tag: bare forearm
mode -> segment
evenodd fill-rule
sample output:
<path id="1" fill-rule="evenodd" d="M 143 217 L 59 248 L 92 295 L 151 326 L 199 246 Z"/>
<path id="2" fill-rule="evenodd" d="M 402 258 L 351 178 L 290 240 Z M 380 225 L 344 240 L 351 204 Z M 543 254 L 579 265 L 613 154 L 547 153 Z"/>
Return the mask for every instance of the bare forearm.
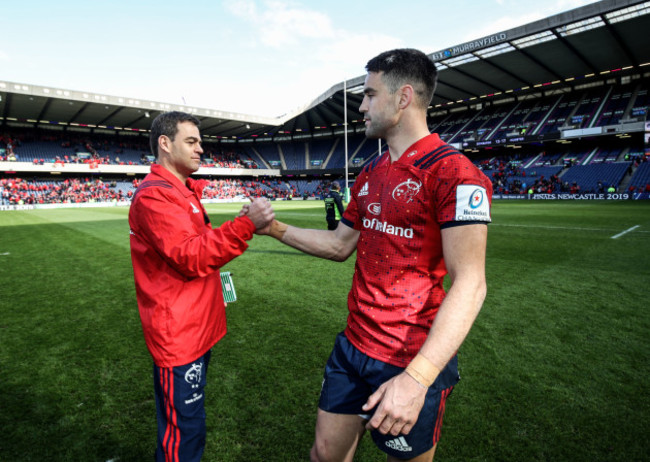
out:
<path id="1" fill-rule="evenodd" d="M 428 336 L 419 354 L 431 363 L 432 368 L 443 369 L 460 347 L 472 326 L 481 308 L 486 295 L 485 268 L 485 260 L 487 237 L 487 226 L 480 224 L 451 227 L 442 230 L 443 254 L 452 284 L 440 307 Z"/>
<path id="2" fill-rule="evenodd" d="M 287 225 L 276 220 L 272 225 L 268 234 L 289 246 L 311 255 L 326 259 L 337 261 L 343 261 L 349 257 L 356 247 L 356 242 L 358 233 L 350 228 L 333 231 L 313 229 L 305 229 Z"/>
<path id="3" fill-rule="evenodd" d="M 474 281 L 460 282 L 453 284 L 445 298 L 438 312 L 428 336 L 420 351 L 429 361 L 439 369 L 443 369 L 458 350 L 467 336 L 482 306 L 486 293 L 485 281 L 481 279 Z"/>
<path id="4" fill-rule="evenodd" d="M 289 226 L 282 240 L 283 243 L 308 254 L 322 258 L 334 260 L 338 260 L 339 251 L 334 244 L 336 243 L 331 239 L 333 232 L 325 230 L 307 229 L 302 229 Z"/>

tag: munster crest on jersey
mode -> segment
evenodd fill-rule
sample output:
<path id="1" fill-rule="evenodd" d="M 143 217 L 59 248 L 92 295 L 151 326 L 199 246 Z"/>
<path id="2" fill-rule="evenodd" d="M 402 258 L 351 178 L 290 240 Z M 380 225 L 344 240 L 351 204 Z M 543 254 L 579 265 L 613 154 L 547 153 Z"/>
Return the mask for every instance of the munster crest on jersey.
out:
<path id="1" fill-rule="evenodd" d="M 408 203 L 412 201 L 415 196 L 419 193 L 423 183 L 419 183 L 409 178 L 409 179 L 401 183 L 393 190 L 392 195 L 393 199 L 399 202 Z"/>

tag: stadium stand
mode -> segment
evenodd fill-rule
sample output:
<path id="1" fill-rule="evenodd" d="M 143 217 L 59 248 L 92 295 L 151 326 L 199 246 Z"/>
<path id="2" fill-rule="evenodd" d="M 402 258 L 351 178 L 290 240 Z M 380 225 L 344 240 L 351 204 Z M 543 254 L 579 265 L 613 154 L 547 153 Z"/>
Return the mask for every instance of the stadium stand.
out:
<path id="1" fill-rule="evenodd" d="M 647 110 L 647 81 L 640 84 L 618 84 L 547 97 L 484 107 L 432 118 L 431 126 L 450 142 L 485 141 L 524 135 L 528 132 L 543 134 L 565 128 L 585 127 L 593 117 L 594 125 L 616 122 Z M 526 192 L 533 184 L 537 187 L 554 176 L 562 180 L 553 182 L 553 191 L 578 190 L 584 192 L 601 191 L 611 185 L 618 188 L 626 172 L 635 166 L 630 160 L 644 161 L 642 145 L 618 144 L 607 137 L 564 148 L 542 144 L 528 145 L 527 154 L 508 155 L 506 150 L 495 147 L 493 159 L 482 166 L 502 194 Z M 0 141 L 0 148 L 4 153 L 0 160 L 15 160 L 37 164 L 95 163 L 117 165 L 147 165 L 150 161 L 147 140 L 105 135 L 52 134 L 44 130 L 7 127 Z M 291 171 L 340 169 L 345 167 L 344 143 L 340 137 L 323 137 L 305 141 L 260 144 L 223 149 L 218 145 L 205 144 L 202 164 L 208 167 L 231 168 L 256 168 L 260 165 Z M 318 180 L 297 183 L 273 184 L 262 183 L 245 189 L 249 193 L 257 191 L 270 197 L 317 196 L 323 187 Z M 366 139 L 363 133 L 352 133 L 348 141 L 349 167 L 360 167 L 376 156 L 378 151 L 376 141 Z M 98 201 L 115 198 L 128 200 L 133 189 L 129 182 L 117 179 L 119 185 L 104 196 L 83 195 L 73 200 Z M 636 189 L 645 188 L 647 163 L 637 162 L 643 164 L 628 186 Z M 30 202 L 55 200 L 56 195 L 39 191 Z M 514 170 L 507 172 L 503 165 L 516 166 Z M 219 191 L 214 197 L 231 197 Z M 476 158 L 477 165 L 486 161 Z M 66 195 L 61 201 L 72 200 Z M 541 189 L 550 190 L 546 183 Z"/>
<path id="2" fill-rule="evenodd" d="M 524 100 L 517 103 L 507 118 L 505 118 L 495 132 L 487 135 L 487 138 L 491 138 L 498 139 L 505 138 L 507 134 L 513 133 L 511 134 L 525 135 L 528 130 L 528 126 L 525 120 L 531 113 L 532 108 L 536 104 L 534 100 Z M 478 136 L 479 140 L 482 139 L 482 136 Z M 481 135 L 486 131 L 484 129 Z"/>
<path id="3" fill-rule="evenodd" d="M 117 202 L 130 201 L 139 183 L 138 179 L 130 181 L 120 181 L 114 180 L 104 181 L 100 178 L 87 177 L 83 178 L 70 178 L 56 181 L 41 179 L 26 179 L 18 177 L 0 178 L 0 205 L 37 204 L 69 204 Z M 288 199 L 306 194 L 312 197 L 322 189 L 320 182 L 314 182 L 304 187 L 302 192 L 294 183 L 280 180 L 260 180 L 220 179 L 209 181 L 204 191 L 204 199 L 244 199 L 252 196 L 257 197 L 263 196 L 273 199 Z"/>
<path id="4" fill-rule="evenodd" d="M 28 204 L 59 204 L 63 203 L 76 204 L 89 202 L 94 203 L 125 201 L 132 197 L 133 187 L 123 184 L 119 188 L 116 180 L 109 183 L 101 180 L 88 178 L 82 179 L 67 179 L 59 181 L 27 180 L 17 177 L 0 179 L 0 195 L 3 205 Z"/>
<path id="5" fill-rule="evenodd" d="M 606 192 L 610 185 L 617 188 L 630 166 L 630 162 L 620 162 L 618 163 L 577 165 L 570 168 L 562 177 L 562 181 L 572 185 L 575 184 L 579 186 L 581 192 L 589 193 Z"/>
<path id="6" fill-rule="evenodd" d="M 560 15 L 502 33 L 503 43 L 481 45 L 464 59 L 451 48 L 430 55 L 439 68 L 439 85 L 430 107 L 428 126 L 482 168 L 502 194 L 519 194 L 531 189 L 548 192 L 599 191 L 612 187 L 638 192 L 647 188 L 650 151 L 646 123 L 650 98 L 650 47 L 647 30 L 650 25 L 650 6 L 633 0 L 607 0 L 573 10 L 570 15 Z M 0 84 L 0 152 L 0 179 L 4 201 L 26 200 L 25 191 L 30 191 L 31 201 L 72 200 L 103 201 L 129 197 L 143 171 L 129 168 L 151 164 L 147 132 L 151 121 L 141 108 L 110 102 L 99 104 L 82 99 L 83 110 L 70 111 L 69 106 L 81 103 L 75 98 L 40 96 L 38 86 Z M 273 198 L 318 197 L 332 178 L 341 179 L 348 172 L 350 183 L 362 168 L 378 156 L 380 142 L 365 138 L 363 119 L 357 111 L 363 95 L 363 76 L 331 89 L 306 110 L 281 120 L 252 123 L 201 114 L 204 152 L 202 160 L 206 178 L 213 182 L 207 194 L 215 199 L 260 194 Z M 347 156 L 341 130 L 344 99 L 348 99 Z M 75 198 L 60 192 L 71 187 L 79 189 Z M 65 166 L 89 169 L 66 174 Z M 104 166 L 119 167 L 109 173 L 98 173 Z M 566 53 L 556 54 L 559 41 Z M 105 115 L 109 105 L 115 105 L 109 117 Z M 49 167 L 61 176 L 53 180 Z M 591 43 L 603 44 L 595 53 Z M 584 20 L 593 26 L 583 28 Z"/>
<path id="7" fill-rule="evenodd" d="M 446 117 L 435 116 L 430 123 L 430 128 L 438 133 L 448 142 L 452 143 L 470 140 L 481 142 L 521 136 L 529 134 L 542 136 L 565 129 L 574 129 L 615 125 L 625 119 L 629 121 L 645 113 L 647 106 L 647 90 L 643 89 L 637 92 L 632 84 L 624 85 L 614 84 L 532 99 L 525 99 L 500 105 L 486 106 L 450 114 Z"/>
<path id="8" fill-rule="evenodd" d="M 634 173 L 629 184 L 629 187 L 634 188 L 634 192 L 643 192 L 650 193 L 650 162 L 641 163 Z"/>
<path id="9" fill-rule="evenodd" d="M 320 195 L 322 188 L 322 183 L 318 180 L 292 180 L 290 182 L 295 189 L 298 196 L 305 197 L 315 197 Z"/>
<path id="10" fill-rule="evenodd" d="M 243 146 L 239 148 L 241 152 L 240 157 L 244 163 L 248 165 L 250 169 L 251 168 L 269 168 L 269 165 L 265 163 L 262 157 L 256 149 L 252 146 Z"/>
<path id="11" fill-rule="evenodd" d="M 335 140 L 328 138 L 318 138 L 320 139 L 315 139 L 308 143 L 309 155 L 307 164 L 303 166 L 304 169 L 308 169 L 312 168 L 317 169 L 324 168 L 325 162 L 326 162 L 335 146 Z"/>
<path id="12" fill-rule="evenodd" d="M 380 149 L 376 140 L 371 140 L 366 138 L 365 135 L 357 135 L 351 138 L 350 146 L 357 146 L 349 157 L 351 166 L 355 166 L 360 167 L 366 164 L 376 158 Z"/>
<path id="13" fill-rule="evenodd" d="M 301 170 L 306 168 L 305 162 L 306 156 L 306 143 L 278 143 L 278 148 L 282 153 L 286 170 Z"/>
<path id="14" fill-rule="evenodd" d="M 125 141 L 117 137 L 88 135 L 82 139 L 60 135 L 53 138 L 49 133 L 33 129 L 28 131 L 21 130 L 16 133 L 6 134 L 4 138 L 11 139 L 12 151 L 17 160 L 34 164 L 73 163 L 94 163 L 113 165 L 149 165 L 152 160 L 147 139 L 137 142 L 130 140 Z M 221 168 L 257 168 L 257 163 L 247 155 L 240 155 L 237 149 L 223 150 L 206 143 L 203 147 L 202 166 Z M 0 141 L 0 145 L 7 149 L 7 142 Z"/>
<path id="15" fill-rule="evenodd" d="M 616 86 L 613 90 L 611 95 L 601 113 L 596 123 L 596 126 L 616 125 L 622 118 L 628 105 L 631 100 L 631 90 L 625 86 Z"/>
<path id="16" fill-rule="evenodd" d="M 260 144 L 255 147 L 257 153 L 262 159 L 264 164 L 268 165 L 272 168 L 286 168 L 286 164 L 283 164 L 282 159 L 278 145 L 270 143 L 268 144 Z"/>

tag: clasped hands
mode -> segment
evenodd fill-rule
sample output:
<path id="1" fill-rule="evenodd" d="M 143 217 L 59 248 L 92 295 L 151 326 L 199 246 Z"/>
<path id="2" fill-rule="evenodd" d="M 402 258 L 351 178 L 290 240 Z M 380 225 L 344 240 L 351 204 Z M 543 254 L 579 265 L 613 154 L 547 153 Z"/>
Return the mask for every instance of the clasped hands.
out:
<path id="1" fill-rule="evenodd" d="M 250 204 L 245 204 L 239 212 L 239 216 L 248 216 L 256 227 L 256 234 L 267 234 L 275 217 L 275 215 L 269 200 L 265 198 L 255 198 L 251 200 Z"/>

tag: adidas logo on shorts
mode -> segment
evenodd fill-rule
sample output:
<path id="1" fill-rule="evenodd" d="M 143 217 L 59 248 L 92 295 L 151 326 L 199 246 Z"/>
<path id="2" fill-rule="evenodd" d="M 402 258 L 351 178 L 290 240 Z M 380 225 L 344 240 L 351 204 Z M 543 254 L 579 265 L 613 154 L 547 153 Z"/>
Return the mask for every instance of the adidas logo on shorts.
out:
<path id="1" fill-rule="evenodd" d="M 384 444 L 389 448 L 403 452 L 408 452 L 412 451 L 412 447 L 408 445 L 408 444 L 404 437 L 402 436 L 388 441 Z"/>

